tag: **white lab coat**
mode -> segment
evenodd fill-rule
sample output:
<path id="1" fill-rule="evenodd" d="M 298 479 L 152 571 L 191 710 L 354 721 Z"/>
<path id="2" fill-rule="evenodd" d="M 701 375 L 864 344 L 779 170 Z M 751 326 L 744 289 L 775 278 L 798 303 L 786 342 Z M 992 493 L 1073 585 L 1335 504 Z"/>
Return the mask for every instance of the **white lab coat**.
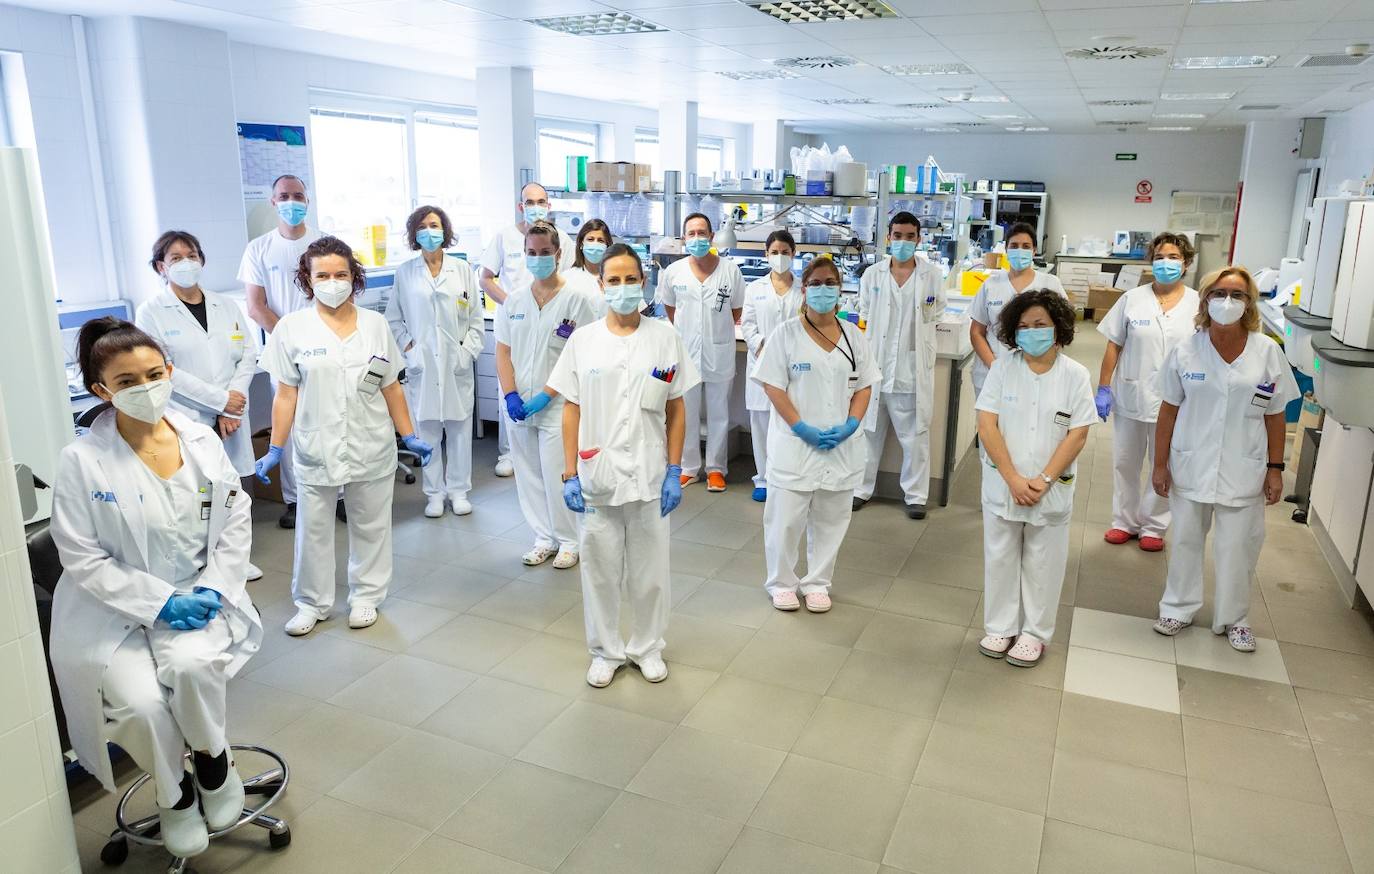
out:
<path id="1" fill-rule="evenodd" d="M 1217 352 L 1207 331 L 1200 331 L 1173 348 L 1159 372 L 1157 389 L 1163 401 L 1179 407 L 1170 449 L 1171 497 L 1175 494 L 1196 503 L 1239 507 L 1261 499 L 1269 449 L 1263 416 L 1282 414 L 1286 405 L 1300 396 L 1291 369 L 1278 344 L 1259 332 L 1249 334 L 1243 354 L 1228 365 Z"/>
<path id="2" fill-rule="evenodd" d="M 876 364 L 883 377 L 874 390 L 863 424 L 864 431 L 875 431 L 878 423 L 878 404 L 881 393 L 916 395 L 918 431 L 927 431 L 932 417 L 936 352 L 934 325 L 944 313 L 947 299 L 938 267 L 918 257 L 915 269 L 904 285 L 899 286 L 891 273 L 891 256 L 886 256 L 866 270 L 860 281 L 859 315 Z"/>
<path id="3" fill-rule="evenodd" d="M 438 276 L 432 276 L 423 256 L 417 256 L 396 268 L 394 288 L 385 315 L 397 345 L 402 351 L 413 342 L 414 346 L 403 355 L 414 404 L 411 412 L 416 421 L 465 421 L 471 417 L 474 403 L 475 363 L 484 346 L 484 323 L 480 295 L 472 269 L 462 260 L 445 256 Z"/>
<path id="4" fill-rule="evenodd" d="M 1199 306 L 1198 292 L 1185 285 L 1181 299 L 1167 313 L 1163 312 L 1151 285 L 1144 285 L 1128 291 L 1119 298 L 1098 325 L 1098 331 L 1121 350 L 1112 383 L 1115 415 L 1143 422 L 1157 422 L 1160 399 L 1156 383 L 1159 371 L 1172 348 L 1195 333 L 1195 320 Z"/>
<path id="5" fill-rule="evenodd" d="M 572 268 L 561 273 L 565 281 L 565 290 L 571 290 L 589 297 L 592 301 L 597 318 L 604 318 L 609 309 L 603 291 L 600 286 L 599 275 L 582 268 Z"/>
<path id="6" fill-rule="evenodd" d="M 149 574 L 148 530 L 141 504 L 136 456 L 120 450 L 113 409 L 98 417 L 87 436 L 63 448 L 56 477 L 51 530 L 65 570 L 55 592 L 49 649 L 73 746 L 81 763 L 109 792 L 116 789 L 106 746 L 107 732 L 101 689 L 107 665 L 116 650 L 136 627 L 151 628 L 168 598 L 177 591 L 172 583 Z M 261 644 L 262 626 L 245 586 L 252 532 L 250 501 L 216 433 L 172 410 L 164 417 L 179 433 L 187 462 L 210 482 L 207 563 L 197 583 L 220 592 L 231 637 L 227 675 L 233 677 Z"/>
<path id="7" fill-rule="evenodd" d="M 496 342 L 509 346 L 515 379 L 515 389 L 526 402 L 547 385 L 550 374 L 574 331 L 597 320 L 595 301 L 565 278 L 563 287 L 542 308 L 537 304 L 531 287 L 525 284 L 511 292 L 493 325 Z M 553 399 L 544 410 L 522 422 L 513 423 L 516 428 L 560 429 L 563 400 L 560 396 Z"/>
<path id="8" fill-rule="evenodd" d="M 746 288 L 740 326 L 749 354 L 750 370 L 756 362 L 767 337 L 778 327 L 788 320 L 797 316 L 804 302 L 804 294 L 798 277 L 793 273 L 791 290 L 782 295 L 777 295 L 770 274 L 750 282 Z M 761 383 L 749 378 L 746 385 L 746 408 L 751 411 L 771 411 L 771 405 Z"/>
<path id="9" fill-rule="evenodd" d="M 173 367 L 171 408 L 214 430 L 228 400 L 228 391 L 233 390 L 248 396 L 249 386 L 256 371 L 259 350 L 256 327 L 249 322 L 235 302 L 216 293 L 203 291 L 207 324 L 204 329 L 172 290 L 168 287 L 162 293 L 140 305 L 135 316 L 137 325 L 161 344 Z M 247 407 L 241 416 L 245 424 L 223 441 L 225 449 L 240 476 L 253 474 L 254 462 Z"/>
<path id="10" fill-rule="evenodd" d="M 395 382 L 403 360 L 384 316 L 358 306 L 356 331 L 343 341 L 322 321 L 316 306 L 283 317 L 270 337 L 261 358 L 262 366 L 278 381 L 299 390 L 291 437 L 298 481 L 304 485 L 333 486 L 372 481 L 394 475 L 396 462 L 394 427 L 381 390 Z M 367 381 L 376 388 L 364 390 L 364 380 L 371 372 L 376 377 Z"/>
<path id="11" fill-rule="evenodd" d="M 507 294 L 521 285 L 527 285 L 534 279 L 525 266 L 525 249 L 524 232 L 515 224 L 505 227 L 490 240 L 480 259 L 479 266 L 490 271 L 498 277 L 499 284 Z M 558 233 L 560 255 L 559 272 L 571 269 L 575 258 L 575 242 L 559 228 Z"/>
<path id="12" fill-rule="evenodd" d="M 250 241 L 243 254 L 237 278 L 240 282 L 264 287 L 268 307 L 279 317 L 314 306 L 297 285 L 295 280 L 300 258 L 308 246 L 323 235 L 316 229 L 309 227 L 300 239 L 290 240 L 282 236 L 278 228 L 274 228 Z"/>
<path id="13" fill-rule="evenodd" d="M 688 354 L 696 365 L 703 382 L 728 382 L 734 378 L 736 356 L 734 310 L 743 308 L 745 295 L 743 275 L 736 264 L 728 258 L 719 257 L 716 268 L 704 281 L 698 281 L 692 270 L 691 257 L 685 257 L 670 264 L 661 274 L 658 287 L 659 301 L 666 306 L 675 308 L 674 325 L 683 337 Z M 725 416 L 729 411 L 719 411 Z"/>
<path id="14" fill-rule="evenodd" d="M 997 327 L 1000 314 L 1007 302 L 1017 295 L 1007 271 L 996 271 L 990 275 L 977 292 L 970 307 L 970 318 L 987 327 L 987 340 L 995 356 L 1001 358 L 1013 352 L 997 338 Z M 1052 291 L 1067 299 L 1067 295 L 1058 277 L 1035 270 L 1034 278 L 1020 293 L 1036 290 L 1047 290 Z M 989 370 L 975 354 L 972 373 L 975 395 L 980 394 Z"/>

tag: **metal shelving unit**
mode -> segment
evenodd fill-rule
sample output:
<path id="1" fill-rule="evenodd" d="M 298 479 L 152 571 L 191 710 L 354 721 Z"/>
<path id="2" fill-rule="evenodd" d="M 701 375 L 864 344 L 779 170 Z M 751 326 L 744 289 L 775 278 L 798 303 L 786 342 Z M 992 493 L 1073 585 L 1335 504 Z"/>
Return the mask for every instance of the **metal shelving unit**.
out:
<path id="1" fill-rule="evenodd" d="M 991 181 L 992 190 L 985 192 L 968 192 L 968 196 L 975 200 L 989 202 L 988 217 L 971 219 L 969 224 L 979 228 L 994 225 L 1004 226 L 1020 221 L 1034 219 L 1029 222 L 1037 228 L 1037 251 L 1044 251 L 1047 228 L 1048 202 L 1049 192 L 1005 191 L 1000 190 L 1001 181 Z M 1009 213 L 1001 208 L 1004 202 L 1017 201 L 1018 207 L 1015 213 Z M 1032 209 L 1025 209 L 1020 206 L 1021 201 L 1034 204 Z"/>

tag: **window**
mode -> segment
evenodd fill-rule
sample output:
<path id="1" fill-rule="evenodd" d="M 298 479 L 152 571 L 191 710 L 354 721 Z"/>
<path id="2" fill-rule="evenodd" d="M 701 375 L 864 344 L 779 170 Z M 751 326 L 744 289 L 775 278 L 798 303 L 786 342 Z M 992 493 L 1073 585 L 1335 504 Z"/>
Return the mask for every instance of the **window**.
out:
<path id="1" fill-rule="evenodd" d="M 5 85 L 4 63 L 0 60 L 0 147 L 9 147 L 15 145 L 8 120 L 8 98 Z"/>
<path id="2" fill-rule="evenodd" d="M 660 164 L 660 152 L 658 135 L 656 131 L 637 129 L 635 133 L 634 152 L 634 159 L 635 163 L 650 165 L 654 174 L 655 179 L 661 179 L 663 170 Z"/>
<path id="3" fill-rule="evenodd" d="M 469 261 L 475 263 L 482 251 L 481 231 L 480 174 L 476 115 L 417 111 L 414 115 L 414 130 L 417 204 L 439 205 L 448 214 L 455 233 L 454 248 L 468 256 Z"/>
<path id="4" fill-rule="evenodd" d="M 697 144 L 697 175 L 705 187 L 705 182 L 713 177 L 717 179 L 721 178 L 726 167 L 724 159 L 724 144 L 721 138 L 700 137 Z"/>
<path id="5" fill-rule="evenodd" d="M 361 254 L 368 252 L 368 238 L 372 225 L 386 226 L 388 264 L 405 256 L 409 249 L 404 239 L 404 222 L 412 207 L 406 118 L 402 116 L 311 108 L 311 144 L 315 178 L 314 200 L 321 231 L 340 237 Z M 370 255 L 363 257 L 364 263 L 370 262 Z"/>
<path id="6" fill-rule="evenodd" d="M 595 160 L 598 146 L 598 129 L 596 125 L 561 120 L 541 119 L 537 121 L 538 131 L 538 180 L 548 188 L 565 188 L 567 181 L 567 158 L 577 156 L 586 157 L 590 160 Z"/>

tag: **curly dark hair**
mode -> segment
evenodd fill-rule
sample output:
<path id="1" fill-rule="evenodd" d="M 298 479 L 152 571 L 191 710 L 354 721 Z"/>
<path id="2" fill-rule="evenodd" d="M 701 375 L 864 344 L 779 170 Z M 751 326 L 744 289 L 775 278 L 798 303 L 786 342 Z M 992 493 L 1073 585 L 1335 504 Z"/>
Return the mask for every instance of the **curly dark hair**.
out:
<path id="1" fill-rule="evenodd" d="M 422 223 L 431 213 L 437 215 L 440 221 L 443 234 L 443 241 L 440 247 L 445 249 L 453 245 L 454 237 L 451 221 L 444 210 L 436 206 L 422 205 L 413 211 L 406 220 L 406 239 L 411 250 L 417 250 L 421 248 L 417 240 L 417 235 Z"/>
<path id="2" fill-rule="evenodd" d="M 173 244 L 179 242 L 191 248 L 202 264 L 205 264 L 205 253 L 198 239 L 189 232 L 180 230 L 169 230 L 160 235 L 153 245 L 151 258 L 149 264 L 156 273 L 157 265 L 166 259 L 167 251 Z"/>
<path id="3" fill-rule="evenodd" d="M 1054 324 L 1056 344 L 1064 348 L 1071 344 L 1075 331 L 1075 311 L 1066 299 L 1057 293 L 1046 289 L 1038 289 L 1015 295 L 1002 309 L 998 319 L 997 337 L 1006 346 L 1012 349 L 1017 348 L 1016 335 L 1021 318 L 1030 308 L 1038 306 L 1044 308 Z"/>
<path id="4" fill-rule="evenodd" d="M 1185 268 L 1193 262 L 1196 252 L 1194 247 L 1187 237 L 1181 234 L 1165 231 L 1155 236 L 1151 241 L 1147 254 L 1147 260 L 1153 261 L 1156 252 L 1162 245 L 1172 245 L 1178 248 L 1185 264 Z"/>
<path id="5" fill-rule="evenodd" d="M 333 255 L 341 256 L 349 263 L 354 297 L 365 288 L 366 277 L 363 266 L 347 243 L 334 236 L 323 236 L 310 244 L 302 254 L 298 264 L 295 279 L 297 285 L 309 300 L 313 300 L 312 279 L 312 259 Z"/>

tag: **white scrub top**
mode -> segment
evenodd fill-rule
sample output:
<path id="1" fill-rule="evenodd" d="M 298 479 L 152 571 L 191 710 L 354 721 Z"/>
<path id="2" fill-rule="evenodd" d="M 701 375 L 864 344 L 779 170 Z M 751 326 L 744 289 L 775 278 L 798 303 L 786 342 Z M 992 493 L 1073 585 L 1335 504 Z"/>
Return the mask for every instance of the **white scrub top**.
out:
<path id="1" fill-rule="evenodd" d="M 194 468 L 190 454 L 179 438 L 183 463 L 173 476 L 164 480 L 139 459 L 134 451 L 120 440 L 129 465 L 136 473 L 137 486 L 146 524 L 149 573 L 170 584 L 183 594 L 192 590 L 206 564 L 212 491 L 210 481 Z"/>
<path id="2" fill-rule="evenodd" d="M 993 272 L 978 290 L 970 307 L 970 318 L 987 327 L 987 340 L 996 358 L 1004 357 L 1013 351 L 1002 343 L 997 336 L 997 327 L 1000 314 L 1007 302 L 1017 295 L 1007 271 Z M 1047 290 L 1052 291 L 1067 299 L 1067 295 L 1058 277 L 1051 274 L 1035 271 L 1034 279 L 1020 293 L 1036 290 Z M 976 354 L 973 363 L 972 377 L 976 394 L 980 393 L 988 374 L 988 368 Z"/>
<path id="3" fill-rule="evenodd" d="M 825 349 L 809 336 L 800 317 L 792 317 L 770 335 L 751 379 L 784 390 L 803 421 L 822 430 L 844 424 L 849 416 L 850 403 L 854 394 L 882 379 L 864 333 L 848 321 L 839 321 L 844 335 L 837 349 Z M 861 486 L 867 457 L 867 441 L 857 433 L 830 450 L 818 450 L 797 437 L 774 408 L 768 434 L 768 484 L 795 491 L 848 491 Z M 854 363 L 844 354 L 852 351 Z"/>
<path id="4" fill-rule="evenodd" d="M 301 257 L 307 247 L 322 236 L 318 230 L 309 227 L 300 239 L 288 240 L 275 228 L 250 241 L 243 255 L 237 277 L 240 282 L 261 286 L 265 289 L 268 306 L 280 319 L 290 313 L 314 306 L 297 285 L 295 279 Z"/>
<path id="5" fill-rule="evenodd" d="M 741 331 L 749 352 L 750 371 L 757 362 L 760 352 L 760 348 L 775 329 L 798 314 L 804 302 L 804 293 L 798 277 L 793 273 L 791 290 L 782 295 L 777 295 L 770 274 L 750 282 L 746 288 L 741 321 Z M 752 411 L 767 411 L 771 409 L 771 405 L 760 383 L 750 379 L 746 382 L 746 408 Z"/>
<path id="6" fill-rule="evenodd" d="M 525 285 L 511 293 L 494 321 L 495 341 L 509 347 L 514 370 L 516 390 L 526 402 L 545 387 L 556 362 L 576 329 L 597 320 L 595 304 L 586 294 L 571 288 L 565 279 L 564 287 L 540 309 L 531 288 Z M 512 423 L 517 427 L 560 428 L 563 400 L 560 394 L 542 411 L 522 422 Z"/>
<path id="7" fill-rule="evenodd" d="M 598 318 L 603 318 L 609 309 L 603 292 L 600 286 L 599 277 L 582 268 L 573 268 L 559 274 L 565 279 L 565 291 L 571 290 L 586 296 L 592 300 Z"/>
<path id="8" fill-rule="evenodd" d="M 502 229 L 488 244 L 480 259 L 479 265 L 496 275 L 502 288 L 508 295 L 519 286 L 529 284 L 533 278 L 526 268 L 524 233 L 517 225 L 511 225 Z M 560 272 L 571 269 L 575 258 L 575 242 L 560 229 L 558 233 L 560 257 L 558 266 Z"/>
<path id="9" fill-rule="evenodd" d="M 1268 445 L 1263 416 L 1284 414 L 1285 405 L 1300 396 L 1291 368 L 1278 344 L 1258 331 L 1250 334 L 1242 354 L 1229 365 L 1219 356 L 1207 331 L 1200 331 L 1173 348 L 1158 374 L 1158 391 L 1163 401 L 1179 407 L 1171 444 L 1169 465 L 1173 491 L 1194 502 L 1240 507 L 1261 497 L 1268 459 Z"/>
<path id="10" fill-rule="evenodd" d="M 312 307 L 282 318 L 266 345 L 260 364 L 280 382 L 299 389 L 292 434 L 296 477 L 301 483 L 318 486 L 337 486 L 355 482 L 367 482 L 394 475 L 396 464 L 394 429 L 381 389 L 395 382 L 404 361 L 384 316 L 359 306 L 355 333 L 341 340 Z"/>
<path id="11" fill-rule="evenodd" d="M 401 351 L 414 342 L 409 352 L 402 351 L 408 386 L 412 388 L 416 406 L 411 412 L 416 421 L 463 421 L 471 418 L 474 401 L 475 363 L 484 346 L 484 320 L 478 286 L 471 267 L 460 259 L 445 256 L 438 276 L 433 276 L 421 255 L 397 267 L 393 291 L 386 310 L 386 319 Z"/>
<path id="12" fill-rule="evenodd" d="M 975 409 L 994 413 L 1017 473 L 1027 477 L 1038 477 L 1070 430 L 1097 423 L 1092 381 L 1087 369 L 1061 351 L 1049 371 L 1038 375 L 1031 371 L 1020 351 L 995 359 Z M 1007 520 L 1039 525 L 1066 524 L 1072 513 L 1077 461 L 1072 462 L 1035 506 L 1017 506 L 1003 478 L 983 452 L 985 467 L 982 478 L 983 509 Z"/>
<path id="13" fill-rule="evenodd" d="M 1144 285 L 1128 291 L 1119 298 L 1098 325 L 1098 332 L 1122 348 L 1113 377 L 1114 410 L 1117 415 L 1143 422 L 1157 421 L 1160 399 L 1156 384 L 1158 372 L 1172 348 L 1195 333 L 1195 320 L 1199 306 L 1199 295 L 1194 289 L 1185 286 L 1181 297 L 1168 312 L 1163 312 L 1151 285 Z"/>
<path id="14" fill-rule="evenodd" d="M 666 267 L 659 278 L 658 299 L 662 304 L 675 308 L 674 325 L 682 336 L 688 352 L 699 370 L 704 382 L 730 381 L 735 376 L 735 324 L 732 310 L 743 308 L 745 282 L 737 265 L 728 258 L 719 257 L 715 270 L 703 281 L 698 281 L 691 268 L 691 257 L 684 257 Z"/>
<path id="15" fill-rule="evenodd" d="M 587 503 L 611 506 L 659 500 L 667 463 L 665 404 L 701 382 L 678 332 L 661 320 L 642 318 L 636 331 L 624 337 L 613 334 L 603 319 L 576 332 L 568 342 L 547 383 L 580 408 L 578 474 Z"/>

